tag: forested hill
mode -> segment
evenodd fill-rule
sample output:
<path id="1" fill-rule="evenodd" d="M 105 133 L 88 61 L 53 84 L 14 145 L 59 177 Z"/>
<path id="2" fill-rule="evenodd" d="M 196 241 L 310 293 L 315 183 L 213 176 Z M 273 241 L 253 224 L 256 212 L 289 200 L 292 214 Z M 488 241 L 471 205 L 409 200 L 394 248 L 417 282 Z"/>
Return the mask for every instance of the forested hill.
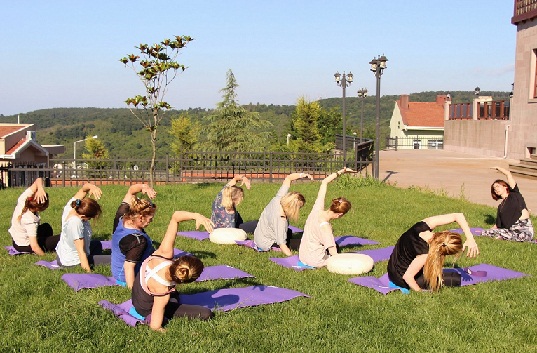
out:
<path id="1" fill-rule="evenodd" d="M 37 139 L 40 144 L 60 144 L 66 146 L 65 157 L 69 158 L 73 152 L 73 141 L 79 140 L 89 136 L 98 135 L 108 149 L 111 157 L 127 158 L 134 156 L 138 158 L 145 158 L 150 156 L 149 136 L 135 116 L 126 108 L 111 109 L 97 108 L 54 108 L 39 110 L 20 115 L 20 122 L 35 124 L 37 132 Z M 293 105 L 254 104 L 250 103 L 243 106 L 249 111 L 258 112 L 261 119 L 272 122 L 270 133 L 271 138 L 270 145 L 284 144 L 286 136 L 291 130 L 291 117 L 295 109 Z M 170 151 L 169 146 L 172 140 L 168 130 L 172 119 L 184 113 L 188 113 L 191 119 L 203 123 L 205 118 L 210 114 L 211 110 L 200 108 L 191 108 L 187 110 L 172 110 L 167 112 L 158 133 L 158 153 L 162 156 Z M 355 96 L 346 98 L 347 123 L 348 131 L 359 131 L 360 119 L 362 112 L 362 101 Z M 376 102 L 374 96 L 369 96 L 363 101 L 364 131 L 364 136 L 373 138 L 374 134 L 374 126 Z M 395 102 L 400 96 L 381 96 L 381 127 L 384 133 L 388 132 L 389 124 Z M 435 101 L 437 94 L 446 94 L 446 92 L 431 92 L 410 93 L 410 101 L 420 102 Z M 341 110 L 342 98 L 327 98 L 319 101 L 323 108 Z M 474 92 L 450 92 L 453 102 L 470 102 L 474 97 Z M 17 115 L 5 116 L 0 114 L 0 123 L 17 123 Z M 508 97 L 508 92 L 481 92 L 481 95 L 491 95 L 496 99 Z"/>

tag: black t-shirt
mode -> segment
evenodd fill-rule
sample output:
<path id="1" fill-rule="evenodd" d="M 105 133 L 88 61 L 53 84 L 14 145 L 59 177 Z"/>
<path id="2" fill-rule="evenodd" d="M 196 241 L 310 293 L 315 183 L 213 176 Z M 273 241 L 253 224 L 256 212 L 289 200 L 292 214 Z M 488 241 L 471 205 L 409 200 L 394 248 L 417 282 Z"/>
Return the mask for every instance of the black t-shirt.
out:
<path id="1" fill-rule="evenodd" d="M 427 223 L 420 221 L 414 225 L 402 235 L 398 240 L 390 257 L 388 264 L 388 275 L 390 280 L 397 285 L 404 288 L 409 288 L 408 284 L 404 281 L 403 276 L 412 262 L 418 255 L 427 254 L 429 250 L 429 246 L 427 242 L 419 236 L 420 233 L 431 230 Z M 421 269 L 414 277 L 419 277 L 422 273 Z"/>
<path id="2" fill-rule="evenodd" d="M 507 198 L 503 199 L 499 206 L 498 205 L 496 224 L 497 228 L 501 228 L 508 229 L 515 224 L 522 214 L 522 212 L 526 207 L 525 201 L 523 197 L 520 193 L 517 185 L 513 188 L 509 188 L 509 194 Z"/>

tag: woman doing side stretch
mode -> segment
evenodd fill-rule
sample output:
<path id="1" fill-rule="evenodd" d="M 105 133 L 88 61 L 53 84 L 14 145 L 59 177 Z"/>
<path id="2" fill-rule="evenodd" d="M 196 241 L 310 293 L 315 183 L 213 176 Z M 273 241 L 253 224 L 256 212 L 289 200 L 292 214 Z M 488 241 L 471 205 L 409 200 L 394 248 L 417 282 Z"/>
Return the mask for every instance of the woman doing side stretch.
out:
<path id="1" fill-rule="evenodd" d="M 459 254 L 468 246 L 467 256 L 474 257 L 480 253 L 463 213 L 455 213 L 429 217 L 417 223 L 404 233 L 397 242 L 388 262 L 388 274 L 390 281 L 390 286 L 397 287 L 407 290 L 420 291 L 424 289 L 429 289 L 435 292 L 439 290 L 442 285 L 451 286 L 460 286 L 461 278 L 459 273 L 451 271 L 443 271 L 445 256 Z M 435 227 L 452 223 L 457 222 L 464 232 L 467 240 L 463 245 L 461 235 L 447 231 L 433 233 L 432 231 Z"/>
<path id="2" fill-rule="evenodd" d="M 165 318 L 181 317 L 196 318 L 204 320 L 210 319 L 213 315 L 210 309 L 200 306 L 183 304 L 179 303 L 179 295 L 176 289 L 176 285 L 191 282 L 197 279 L 203 270 L 203 263 L 198 259 L 192 256 L 182 256 L 173 260 L 173 249 L 179 223 L 190 220 L 196 220 L 196 230 L 202 225 L 210 233 L 213 229 L 212 222 L 201 214 L 182 211 L 176 211 L 172 216 L 163 240 L 158 249 L 148 258 L 143 262 L 141 270 L 137 275 L 132 288 L 132 302 L 133 306 L 130 311 L 131 315 L 143 319 L 151 314 L 150 326 L 152 330 L 163 331 L 162 325 Z"/>
<path id="3" fill-rule="evenodd" d="M 482 235 L 504 240 L 523 241 L 532 241 L 534 234 L 534 230 L 526 204 L 511 173 L 506 169 L 498 167 L 493 167 L 497 170 L 504 174 L 507 178 L 507 182 L 500 179 L 496 180 L 491 186 L 491 195 L 494 200 L 502 200 L 497 210 L 496 224 L 490 229 L 483 231 Z"/>
<path id="4" fill-rule="evenodd" d="M 37 178 L 32 185 L 23 192 L 18 199 L 17 204 L 12 215 L 11 226 L 8 231 L 11 235 L 13 242 L 13 246 L 17 251 L 25 253 L 34 253 L 38 255 L 44 255 L 46 251 L 53 252 L 59 239 L 59 236 L 53 236 L 53 232 L 52 228 L 48 223 L 40 224 L 40 217 L 39 213 L 47 209 L 49 205 L 48 195 L 46 193 L 43 186 L 43 179 Z"/>
<path id="5" fill-rule="evenodd" d="M 214 224 L 214 228 L 238 228 L 243 222 L 242 218 L 236 208 L 242 201 L 244 196 L 244 191 L 241 186 L 244 184 L 248 190 L 250 187 L 250 181 L 243 175 L 237 175 L 227 183 L 221 191 L 217 195 L 212 204 L 212 209 L 211 220 Z M 240 186 L 236 185 L 238 181 L 242 181 Z"/>
<path id="6" fill-rule="evenodd" d="M 102 193 L 100 188 L 87 182 L 67 203 L 62 214 L 62 230 L 60 235 L 60 239 L 56 248 L 58 266 L 69 267 L 79 265 L 87 272 L 91 272 L 90 265 L 106 264 L 110 264 L 110 257 L 105 255 L 97 258 L 96 255 L 100 255 L 102 251 L 102 247 L 100 241 L 91 241 L 92 231 L 89 220 L 96 218 L 101 214 L 101 208 L 97 201 L 86 196 L 92 195 L 98 200 Z"/>
<path id="7" fill-rule="evenodd" d="M 287 244 L 288 236 L 288 219 L 297 220 L 299 216 L 299 211 L 306 201 L 303 195 L 297 192 L 288 192 L 292 181 L 305 178 L 314 179 L 311 175 L 303 173 L 294 173 L 287 176 L 276 195 L 264 209 L 255 228 L 254 235 L 254 242 L 257 248 L 261 251 L 269 251 L 273 244 L 277 244 L 285 255 L 291 256 L 292 252 Z"/>
<path id="8" fill-rule="evenodd" d="M 141 192 L 145 193 L 151 198 L 156 197 L 156 192 L 151 188 L 144 184 L 135 184 L 130 187 L 122 202 L 118 208 L 114 222 L 114 232 L 112 236 L 111 267 L 112 274 L 118 284 L 132 288 L 136 273 L 139 271 L 142 261 L 149 257 L 154 251 L 152 240 L 144 229 L 152 222 L 156 209 L 156 205 L 149 200 L 145 199 L 139 199 L 136 195 Z"/>
<path id="9" fill-rule="evenodd" d="M 324 211 L 324 203 L 328 184 L 342 174 L 346 172 L 353 172 L 350 168 L 345 168 L 328 176 L 322 181 L 317 198 L 310 214 L 306 222 L 299 250 L 299 258 L 301 262 L 309 266 L 316 267 L 324 267 L 329 257 L 337 254 L 337 248 L 330 223 L 331 220 L 340 218 L 350 210 L 352 204 L 346 199 L 341 197 L 332 200 L 330 207 Z"/>

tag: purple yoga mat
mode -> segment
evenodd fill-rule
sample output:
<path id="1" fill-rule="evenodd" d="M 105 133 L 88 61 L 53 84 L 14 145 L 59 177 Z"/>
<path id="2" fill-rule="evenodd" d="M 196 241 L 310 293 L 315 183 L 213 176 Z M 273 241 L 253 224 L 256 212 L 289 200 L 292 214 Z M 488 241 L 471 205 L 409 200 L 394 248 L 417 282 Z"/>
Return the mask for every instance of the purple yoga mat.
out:
<path id="1" fill-rule="evenodd" d="M 301 266 L 298 265 L 299 260 L 299 256 L 297 255 L 293 255 L 293 256 L 281 258 L 270 258 L 271 261 L 277 264 L 285 267 L 290 268 L 296 271 L 302 271 L 308 269 L 312 269 L 311 267 L 307 267 Z"/>
<path id="2" fill-rule="evenodd" d="M 68 273 L 63 275 L 62 274 L 62 279 L 72 288 L 76 291 L 83 289 L 90 289 L 105 286 L 114 286 L 118 285 L 115 278 L 111 277 L 107 277 L 101 274 L 87 273 Z M 233 279 L 251 277 L 253 276 L 245 272 L 227 265 L 219 265 L 213 266 L 206 267 L 200 276 L 196 281 L 205 281 L 223 279 Z"/>
<path id="3" fill-rule="evenodd" d="M 61 278 L 72 288 L 76 291 L 83 289 L 95 288 L 105 286 L 116 286 L 118 285 L 114 277 L 107 277 L 101 274 L 87 273 L 82 274 L 80 273 L 65 273 Z"/>
<path id="4" fill-rule="evenodd" d="M 17 250 L 12 246 L 7 246 L 3 247 L 7 250 L 9 256 L 10 255 L 12 256 L 19 255 L 30 254 L 32 253 L 24 252 L 20 252 Z"/>
<path id="5" fill-rule="evenodd" d="M 470 228 L 471 233 L 475 236 L 481 236 L 484 229 L 482 228 L 476 227 L 472 227 L 474 228 Z M 460 228 L 456 228 L 454 229 L 450 229 L 451 232 L 459 234 L 464 234 L 463 230 Z"/>
<path id="6" fill-rule="evenodd" d="M 240 241 L 236 241 L 237 245 L 248 247 L 258 251 L 254 244 L 254 241 L 252 240 L 246 239 L 248 240 Z M 271 246 L 271 251 L 280 251 L 282 250 L 278 247 L 273 246 L 272 248 Z"/>
<path id="7" fill-rule="evenodd" d="M 296 291 L 284 288 L 260 285 L 240 288 L 229 288 L 192 294 L 180 294 L 180 302 L 184 304 L 199 305 L 206 307 L 214 311 L 220 311 L 224 312 L 240 308 L 283 302 L 299 297 L 310 297 L 306 294 Z M 135 318 L 128 313 L 132 305 L 131 299 L 120 304 L 114 304 L 102 299 L 99 304 L 104 308 L 111 311 L 128 325 L 134 326 L 138 323 L 146 323 L 146 322 Z"/>
<path id="8" fill-rule="evenodd" d="M 203 240 L 209 239 L 209 233 L 205 231 L 182 231 L 177 233 L 178 236 L 182 236 L 185 237 L 202 241 Z"/>
<path id="9" fill-rule="evenodd" d="M 57 261 L 55 260 L 49 261 L 42 260 L 38 261 L 34 264 L 37 265 L 42 266 L 51 269 L 56 270 L 61 268 L 57 263 Z"/>
<path id="10" fill-rule="evenodd" d="M 101 242 L 100 240 L 102 247 L 102 249 L 105 250 L 110 250 L 112 248 L 112 244 L 111 240 L 102 240 Z"/>
<path id="11" fill-rule="evenodd" d="M 224 265 L 217 265 L 213 266 L 205 267 L 199 278 L 196 281 L 198 282 L 211 280 L 224 279 L 251 278 L 255 276 L 230 266 Z"/>
<path id="12" fill-rule="evenodd" d="M 462 278 L 461 286 L 467 286 L 489 281 L 512 279 L 527 276 L 527 274 L 487 264 L 474 265 L 468 268 L 480 276 L 476 275 L 473 276 L 467 272 L 462 268 L 453 268 L 445 269 L 448 271 L 456 271 L 460 273 Z M 350 282 L 362 286 L 371 288 L 383 294 L 399 289 L 395 288 L 390 288 L 388 282 L 389 282 L 388 275 L 384 274 L 381 278 L 371 277 L 357 277 L 349 279 Z M 486 277 L 481 275 L 486 271 Z"/>
<path id="13" fill-rule="evenodd" d="M 358 253 L 368 255 L 373 259 L 375 263 L 382 261 L 390 260 L 388 259 L 390 258 L 392 251 L 393 253 L 394 246 L 388 246 L 388 247 L 366 250 L 361 250 L 354 253 Z"/>
<path id="14" fill-rule="evenodd" d="M 303 229 L 290 225 L 288 227 L 292 232 L 293 233 L 303 233 Z"/>
<path id="15" fill-rule="evenodd" d="M 336 243 L 339 247 L 351 246 L 352 245 L 357 245 L 361 246 L 366 245 L 375 245 L 379 244 L 379 242 L 367 239 L 357 237 L 350 235 L 344 235 L 346 236 L 342 236 L 336 237 L 334 238 Z"/>

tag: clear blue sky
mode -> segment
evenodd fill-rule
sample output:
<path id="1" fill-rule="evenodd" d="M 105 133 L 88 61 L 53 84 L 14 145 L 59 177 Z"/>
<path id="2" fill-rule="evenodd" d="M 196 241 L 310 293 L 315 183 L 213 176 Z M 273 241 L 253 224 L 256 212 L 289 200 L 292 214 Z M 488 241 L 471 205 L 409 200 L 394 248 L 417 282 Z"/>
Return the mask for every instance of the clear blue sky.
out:
<path id="1" fill-rule="evenodd" d="M 368 63 L 374 56 L 385 54 L 389 61 L 382 79 L 382 94 L 395 95 L 425 91 L 468 91 L 479 85 L 482 90 L 510 91 L 514 76 L 516 27 L 510 23 L 513 12 L 513 0 L 386 0 L 382 1 L 348 0 L 327 1 L 315 0 L 226 0 L 196 1 L 50 0 L 0 0 L 0 43 L 1 47 L 0 114 L 8 115 L 55 107 L 125 107 L 124 99 L 145 92 L 133 71 L 118 62 L 121 57 L 136 52 L 135 46 L 141 43 L 153 44 L 176 35 L 189 35 L 194 38 L 178 60 L 189 68 L 172 83 L 166 99 L 174 107 L 180 109 L 192 107 L 213 108 L 221 99 L 220 89 L 224 86 L 227 69 L 233 70 L 239 85 L 237 92 L 239 103 L 294 104 L 301 95 L 309 99 L 341 97 L 343 91 L 333 82 L 333 74 L 352 71 L 356 80 L 347 90 L 347 96 L 356 96 L 357 89 L 364 87 L 374 95 L 375 80 Z"/>

